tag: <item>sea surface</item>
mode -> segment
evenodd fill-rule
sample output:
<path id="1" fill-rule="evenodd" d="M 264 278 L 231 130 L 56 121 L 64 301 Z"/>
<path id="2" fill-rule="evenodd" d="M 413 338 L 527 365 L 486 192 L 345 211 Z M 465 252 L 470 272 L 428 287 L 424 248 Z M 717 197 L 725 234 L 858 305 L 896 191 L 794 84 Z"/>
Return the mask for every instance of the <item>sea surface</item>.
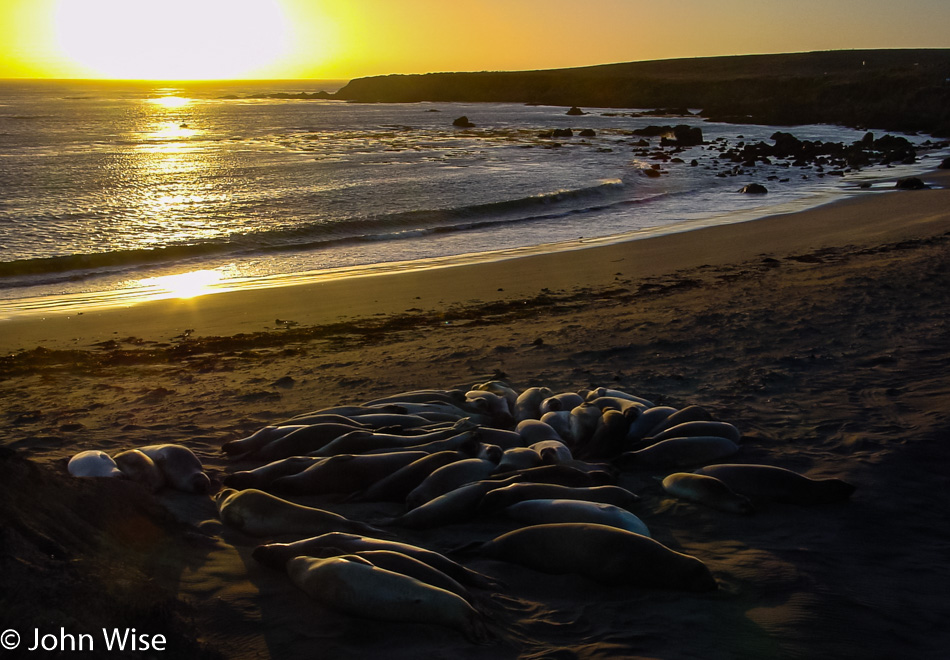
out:
<path id="1" fill-rule="evenodd" d="M 742 142 L 768 141 L 776 127 L 712 123 L 697 117 L 638 116 L 632 111 L 585 108 L 586 116 L 567 116 L 565 107 L 458 103 L 360 104 L 328 100 L 272 98 L 269 94 L 336 90 L 342 82 L 295 81 L 181 85 L 105 82 L 0 81 L 0 318 L 127 304 L 149 299 L 465 262 L 635 238 L 711 224 L 741 221 L 821 204 L 843 196 L 888 191 L 894 178 L 934 168 L 946 152 L 923 153 L 915 165 L 877 166 L 841 176 L 780 162 L 735 174 L 736 163 L 718 159 L 719 152 Z M 667 154 L 683 162 L 661 161 L 635 146 L 637 127 L 684 124 L 701 127 L 706 144 Z M 802 139 L 852 143 L 866 132 L 823 124 L 782 128 Z M 596 137 L 549 138 L 539 136 L 556 128 L 594 129 Z M 768 195 L 738 195 L 738 188 L 755 181 L 767 185 Z M 476 127 L 459 130 L 451 122 L 464 114 Z M 660 177 L 644 177 L 644 168 L 660 165 Z M 928 136 L 908 136 L 915 144 Z"/>

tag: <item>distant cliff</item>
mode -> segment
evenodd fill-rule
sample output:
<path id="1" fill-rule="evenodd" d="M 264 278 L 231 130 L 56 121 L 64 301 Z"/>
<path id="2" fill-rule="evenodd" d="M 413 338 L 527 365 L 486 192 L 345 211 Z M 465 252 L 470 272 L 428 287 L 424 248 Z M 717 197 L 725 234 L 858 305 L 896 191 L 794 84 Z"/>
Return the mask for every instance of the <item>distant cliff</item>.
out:
<path id="1" fill-rule="evenodd" d="M 353 80 L 336 94 L 334 98 L 364 102 L 458 101 L 463 102 L 518 102 L 568 106 L 624 108 L 700 107 L 704 116 L 719 120 L 785 125 L 808 123 L 829 123 L 931 133 L 950 137 L 950 49 L 922 49 L 918 50 L 864 50 L 666 60 L 605 65 L 579 68 L 516 72 L 447 73 L 378 76 Z"/>

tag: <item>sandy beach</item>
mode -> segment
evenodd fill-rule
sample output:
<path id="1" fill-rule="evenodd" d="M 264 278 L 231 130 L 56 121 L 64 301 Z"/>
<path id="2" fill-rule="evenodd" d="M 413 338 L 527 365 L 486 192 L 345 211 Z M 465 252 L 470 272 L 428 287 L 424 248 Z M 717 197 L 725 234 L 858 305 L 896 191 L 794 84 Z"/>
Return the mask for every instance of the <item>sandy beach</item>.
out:
<path id="1" fill-rule="evenodd" d="M 453 658 L 942 658 L 949 647 L 946 484 L 950 422 L 950 193 L 946 171 L 923 176 L 933 190 L 865 194 L 805 212 L 600 247 L 479 264 L 148 303 L 121 309 L 17 318 L 0 323 L 0 386 L 5 434 L 0 462 L 2 628 L 78 632 L 125 625 L 169 637 L 165 657 L 290 658 L 438 657 Z M 419 624 L 382 623 L 330 613 L 250 555 L 258 540 L 222 526 L 209 497 L 163 491 L 157 497 L 128 482 L 71 479 L 65 461 L 83 448 L 114 451 L 151 444 L 183 443 L 195 451 L 214 480 L 243 467 L 225 460 L 220 445 L 301 412 L 424 388 L 466 388 L 492 378 L 502 378 L 519 390 L 540 384 L 561 392 L 609 385 L 675 408 L 697 403 L 743 430 L 743 446 L 731 462 L 773 464 L 816 477 L 843 478 L 858 488 L 848 502 L 808 507 L 775 503 L 744 517 L 674 500 L 659 487 L 662 471 L 624 471 L 618 483 L 642 496 L 635 511 L 661 543 L 705 561 L 720 587 L 700 594 L 598 585 L 576 576 L 550 576 L 485 558 L 464 561 L 505 586 L 477 593 L 478 605 L 492 622 L 493 641 L 475 646 L 453 630 Z M 511 521 L 483 520 L 424 531 L 398 530 L 399 539 L 443 551 L 513 529 Z M 319 497 L 305 501 L 372 524 L 399 511 L 392 506 Z"/>

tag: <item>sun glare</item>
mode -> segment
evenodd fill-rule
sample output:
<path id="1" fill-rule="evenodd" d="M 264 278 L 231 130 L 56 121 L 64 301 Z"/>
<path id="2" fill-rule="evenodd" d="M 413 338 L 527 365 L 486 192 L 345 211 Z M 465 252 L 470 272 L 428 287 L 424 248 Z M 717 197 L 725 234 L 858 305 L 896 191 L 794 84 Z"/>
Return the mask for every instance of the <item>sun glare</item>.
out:
<path id="1" fill-rule="evenodd" d="M 147 278 L 140 281 L 142 285 L 155 290 L 159 293 L 159 297 L 172 297 L 184 299 L 196 297 L 210 292 L 213 286 L 223 278 L 220 272 L 209 270 L 200 270 L 176 275 Z"/>
<path id="2" fill-rule="evenodd" d="M 89 72 L 90 76 L 120 79 L 167 80 L 235 79 L 263 73 L 286 53 L 288 46 L 288 24 L 277 0 L 165 0 L 155 3 L 144 0 L 58 0 L 56 19 L 58 43 L 65 54 Z"/>

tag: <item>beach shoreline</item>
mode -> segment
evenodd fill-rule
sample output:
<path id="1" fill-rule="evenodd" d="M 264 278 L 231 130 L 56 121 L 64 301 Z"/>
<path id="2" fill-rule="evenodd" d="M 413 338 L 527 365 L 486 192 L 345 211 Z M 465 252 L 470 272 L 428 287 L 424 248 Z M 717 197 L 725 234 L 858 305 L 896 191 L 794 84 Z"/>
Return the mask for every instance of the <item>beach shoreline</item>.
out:
<path id="1" fill-rule="evenodd" d="M 579 245 L 574 249 L 509 256 L 468 264 L 448 261 L 448 265 L 360 276 L 358 269 L 341 278 L 327 277 L 276 287 L 240 289 L 190 298 L 171 298 L 115 307 L 25 313 L 0 321 L 0 354 L 40 347 L 52 349 L 88 348 L 98 343 L 127 337 L 163 343 L 181 336 L 226 336 L 250 333 L 280 332 L 291 327 L 324 325 L 335 322 L 412 313 L 433 313 L 460 306 L 500 303 L 533 298 L 544 293 L 608 288 L 704 265 L 712 266 L 786 256 L 828 247 L 859 246 L 939 233 L 945 226 L 942 210 L 947 208 L 949 173 L 937 170 L 923 177 L 940 188 L 931 190 L 859 194 L 807 210 L 593 246 Z"/>

